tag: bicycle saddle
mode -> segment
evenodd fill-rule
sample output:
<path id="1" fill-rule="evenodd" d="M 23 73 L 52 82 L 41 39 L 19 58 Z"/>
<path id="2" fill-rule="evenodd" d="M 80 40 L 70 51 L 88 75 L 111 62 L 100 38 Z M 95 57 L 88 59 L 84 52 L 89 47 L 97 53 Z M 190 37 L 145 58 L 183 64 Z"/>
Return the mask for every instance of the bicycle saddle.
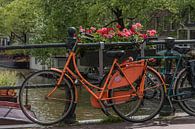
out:
<path id="1" fill-rule="evenodd" d="M 115 51 L 107 51 L 106 54 L 108 57 L 120 58 L 121 56 L 125 55 L 125 51 L 123 50 L 117 50 Z"/>

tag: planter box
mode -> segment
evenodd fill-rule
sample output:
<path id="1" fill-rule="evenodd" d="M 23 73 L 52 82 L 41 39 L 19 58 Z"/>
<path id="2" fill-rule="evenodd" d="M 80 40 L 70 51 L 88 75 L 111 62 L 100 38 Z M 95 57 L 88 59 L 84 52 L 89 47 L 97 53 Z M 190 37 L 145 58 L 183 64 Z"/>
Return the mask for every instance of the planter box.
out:
<path id="1" fill-rule="evenodd" d="M 88 51 L 84 51 L 80 56 L 80 65 L 83 66 L 98 67 L 99 65 L 99 53 L 98 51 L 86 50 Z M 119 61 L 122 60 L 126 59 L 131 56 L 132 57 L 135 59 L 140 56 L 140 51 L 130 50 L 128 50 L 124 56 L 119 59 Z M 104 66 L 110 66 L 112 63 L 114 58 L 109 57 L 106 55 L 106 51 L 104 51 L 103 56 L 103 62 Z M 147 49 L 149 50 L 145 50 L 145 56 L 149 56 L 156 55 L 156 49 Z"/>

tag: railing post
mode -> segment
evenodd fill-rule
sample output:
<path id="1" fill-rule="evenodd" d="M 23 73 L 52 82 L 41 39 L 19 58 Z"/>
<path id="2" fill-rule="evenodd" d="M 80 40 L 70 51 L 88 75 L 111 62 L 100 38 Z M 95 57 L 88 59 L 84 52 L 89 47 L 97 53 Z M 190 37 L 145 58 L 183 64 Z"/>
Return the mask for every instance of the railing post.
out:
<path id="1" fill-rule="evenodd" d="M 164 74 L 165 82 L 167 87 L 171 87 L 169 86 L 172 85 L 172 80 L 173 76 L 171 72 L 173 61 L 173 59 L 166 59 L 165 62 L 165 76 Z M 166 96 L 165 99 L 163 106 L 163 107 L 160 112 L 160 115 L 163 116 L 168 116 L 174 114 L 173 106 L 171 101 L 170 97 Z M 173 52 L 172 51 L 173 48 L 175 43 L 175 39 L 171 37 L 167 37 L 165 40 L 165 47 L 166 49 L 165 56 L 173 56 Z M 169 92 L 172 92 L 172 89 L 166 88 L 168 89 L 167 94 L 170 94 L 168 95 L 172 94 Z"/>
<path id="2" fill-rule="evenodd" d="M 141 51 L 141 57 L 142 59 L 145 55 L 145 51 L 144 51 L 146 44 L 146 42 L 143 43 L 143 45 L 142 43 L 140 47 Z"/>
<path id="3" fill-rule="evenodd" d="M 73 106 L 70 112 L 66 117 L 64 120 L 64 122 L 68 124 L 75 123 L 76 121 L 76 113 L 75 115 L 76 104 L 73 104 Z M 68 33 L 67 44 L 70 44 L 68 45 L 73 44 L 76 42 L 76 36 L 75 38 L 76 32 L 76 28 L 72 27 L 69 27 L 68 29 Z M 72 65 L 71 67 L 73 67 Z M 68 101 L 67 103 L 69 103 Z"/>
<path id="4" fill-rule="evenodd" d="M 103 69 L 103 65 L 104 67 L 103 62 L 103 54 L 104 46 L 104 42 L 100 42 L 99 55 L 99 74 L 100 80 L 103 76 L 103 71 L 104 73 Z M 99 79 L 98 81 L 100 81 Z"/>

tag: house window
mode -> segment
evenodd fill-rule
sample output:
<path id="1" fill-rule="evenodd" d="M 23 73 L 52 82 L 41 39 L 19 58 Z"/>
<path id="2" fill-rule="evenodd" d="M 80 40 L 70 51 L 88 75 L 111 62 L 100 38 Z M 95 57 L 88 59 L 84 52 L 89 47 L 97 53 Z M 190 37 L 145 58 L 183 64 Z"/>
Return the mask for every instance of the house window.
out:
<path id="1" fill-rule="evenodd" d="M 160 21 L 160 19 L 161 18 L 157 17 L 155 19 L 155 29 L 158 30 Z"/>
<path id="2" fill-rule="evenodd" d="M 165 16 L 163 18 L 163 29 L 164 31 L 168 31 L 170 26 L 169 17 Z"/>
<path id="3" fill-rule="evenodd" d="M 171 31 L 175 31 L 178 27 L 178 25 L 176 21 L 171 21 L 170 28 Z"/>
<path id="4" fill-rule="evenodd" d="M 35 64 L 38 64 L 39 62 L 37 58 L 35 58 Z"/>
<path id="5" fill-rule="evenodd" d="M 195 30 L 190 30 L 190 39 L 195 39 Z"/>
<path id="6" fill-rule="evenodd" d="M 187 30 L 179 30 L 179 39 L 187 39 Z"/>
<path id="7" fill-rule="evenodd" d="M 194 13 L 192 13 L 193 15 L 191 15 L 191 22 L 195 23 L 195 13 L 194 15 L 195 12 L 194 10 Z"/>

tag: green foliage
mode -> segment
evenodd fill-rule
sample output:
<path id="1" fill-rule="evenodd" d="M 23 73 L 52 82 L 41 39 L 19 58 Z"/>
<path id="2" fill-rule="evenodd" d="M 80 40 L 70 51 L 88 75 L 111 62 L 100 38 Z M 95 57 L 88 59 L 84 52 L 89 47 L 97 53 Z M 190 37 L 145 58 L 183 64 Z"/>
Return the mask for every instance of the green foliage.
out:
<path id="1" fill-rule="evenodd" d="M 100 27 L 108 25 L 108 26 L 113 23 L 119 23 L 120 25 L 124 24 L 124 27 L 128 27 L 129 25 L 139 21 L 145 26 L 151 19 L 153 14 L 156 10 L 160 11 L 167 10 L 174 14 L 178 17 L 181 16 L 182 10 L 185 10 L 186 6 L 190 6 L 195 7 L 195 1 L 193 0 L 177 1 L 179 0 L 81 0 L 46 0 L 48 1 L 42 0 L 0 0 L 0 32 L 4 34 L 9 35 L 11 31 L 15 32 L 24 33 L 31 33 L 31 42 L 56 42 L 63 41 L 66 36 L 67 32 L 67 27 L 72 26 L 78 27 L 81 25 L 85 27 L 94 26 Z"/>
<path id="2" fill-rule="evenodd" d="M 0 86 L 15 86 L 16 80 L 17 82 L 16 72 L 12 71 L 1 71 L 0 74 Z"/>
<path id="3" fill-rule="evenodd" d="M 193 11 L 192 14 L 195 14 L 195 0 L 0 0 L 0 35 L 9 35 L 13 32 L 21 34 L 25 33 L 30 35 L 30 43 L 37 43 L 60 42 L 64 42 L 67 35 L 67 28 L 71 26 L 79 27 L 81 25 L 86 28 L 91 26 L 95 26 L 99 28 L 104 26 L 109 27 L 114 25 L 119 24 L 123 27 L 128 27 L 137 22 L 141 22 L 145 27 L 151 26 L 150 22 L 153 17 L 154 12 L 160 12 L 166 10 L 174 15 L 170 20 L 180 21 L 185 22 L 185 20 L 182 21 L 183 18 L 187 17 L 188 10 L 189 6 Z M 40 53 L 47 56 L 57 52 L 54 50 L 44 50 L 38 51 L 36 50 L 32 53 Z"/>
<path id="4" fill-rule="evenodd" d="M 25 33 L 30 33 L 34 29 L 39 16 L 40 16 L 40 14 L 39 10 L 36 5 L 37 3 L 37 1 L 25 0 L 15 0 L 11 1 L 0 8 L 0 13 L 1 15 L 0 20 L 2 24 L 0 28 L 1 32 L 8 35 L 12 32 Z"/>

